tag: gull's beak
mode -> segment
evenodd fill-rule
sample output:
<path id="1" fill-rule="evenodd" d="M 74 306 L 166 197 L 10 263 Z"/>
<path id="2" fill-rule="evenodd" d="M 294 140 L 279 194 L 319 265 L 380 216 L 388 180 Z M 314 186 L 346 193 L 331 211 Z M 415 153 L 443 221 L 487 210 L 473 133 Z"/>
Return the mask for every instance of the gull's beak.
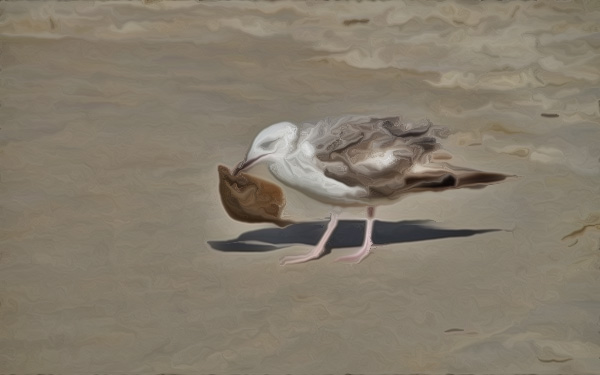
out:
<path id="1" fill-rule="evenodd" d="M 249 160 L 246 158 L 239 163 L 234 171 L 233 175 L 235 176 L 236 175 L 240 172 L 246 169 L 251 167 L 254 164 L 260 159 L 268 155 L 270 155 L 270 153 L 266 154 L 264 154 Z"/>
<path id="2" fill-rule="evenodd" d="M 236 175 L 248 166 L 248 163 L 245 158 L 244 160 L 241 161 L 236 167 L 233 174 L 234 176 Z"/>

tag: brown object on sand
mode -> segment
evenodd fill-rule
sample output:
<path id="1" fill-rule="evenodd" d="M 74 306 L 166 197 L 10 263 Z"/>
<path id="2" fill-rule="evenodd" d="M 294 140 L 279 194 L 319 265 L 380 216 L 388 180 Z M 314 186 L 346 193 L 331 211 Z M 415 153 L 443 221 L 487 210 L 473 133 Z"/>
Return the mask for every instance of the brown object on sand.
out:
<path id="1" fill-rule="evenodd" d="M 282 227 L 294 223 L 291 221 L 281 219 L 282 210 L 285 205 L 285 200 L 282 189 L 277 185 L 262 179 L 243 173 L 234 176 L 226 166 L 219 165 L 218 169 L 219 175 L 219 191 L 223 205 L 228 214 L 234 219 L 249 223 L 270 222 Z"/>

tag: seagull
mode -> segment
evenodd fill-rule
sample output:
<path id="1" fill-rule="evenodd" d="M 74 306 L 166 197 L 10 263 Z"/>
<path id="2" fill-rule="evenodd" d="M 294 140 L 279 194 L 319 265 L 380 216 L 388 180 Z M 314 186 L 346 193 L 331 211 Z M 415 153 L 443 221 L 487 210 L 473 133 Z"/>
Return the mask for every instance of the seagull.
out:
<path id="1" fill-rule="evenodd" d="M 336 259 L 343 262 L 359 263 L 371 253 L 375 207 L 393 203 L 405 194 L 423 191 L 439 191 L 455 188 L 479 188 L 508 179 L 509 175 L 485 172 L 453 166 L 446 162 L 451 156 L 443 151 L 438 139 L 447 137 L 449 132 L 446 128 L 434 125 L 428 120 L 413 123 L 404 121 L 399 117 L 378 118 L 366 116 L 327 117 L 316 122 L 297 125 L 290 122 L 280 122 L 263 129 L 254 139 L 245 157 L 236 167 L 234 175 L 260 164 L 267 164 L 270 172 L 276 179 L 314 199 L 333 206 L 327 229 L 316 246 L 307 254 L 282 257 L 280 265 L 300 263 L 320 258 L 325 251 L 327 243 L 338 222 L 338 217 L 342 207 L 367 207 L 367 216 L 364 242 L 356 253 Z"/>

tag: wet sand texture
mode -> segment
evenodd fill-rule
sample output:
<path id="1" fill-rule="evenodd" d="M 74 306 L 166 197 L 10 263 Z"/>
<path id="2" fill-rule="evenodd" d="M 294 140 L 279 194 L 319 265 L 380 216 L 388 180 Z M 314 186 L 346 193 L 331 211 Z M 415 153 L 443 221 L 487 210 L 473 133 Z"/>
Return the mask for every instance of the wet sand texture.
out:
<path id="1" fill-rule="evenodd" d="M 346 374 L 600 374 L 600 37 L 600 1 L 444 1 L 222 1 L 0 2 L 0 373 L 27 374 Z M 263 164 L 247 172 L 281 186 L 285 196 L 284 216 L 299 222 L 281 229 L 271 223 L 250 224 L 230 218 L 220 199 L 218 165 L 233 167 L 243 158 L 254 136 L 267 126 L 283 121 L 299 124 L 345 114 L 425 120 L 452 131 L 440 144 L 452 158 L 432 152 L 432 161 L 521 177 L 481 189 L 458 189 L 412 194 L 378 207 L 373 232 L 376 252 L 356 267 L 333 261 L 356 250 L 363 242 L 365 207 L 346 207 L 330 242 L 331 254 L 311 263 L 279 267 L 280 257 L 304 253 L 321 238 L 331 207 L 279 182 Z"/>

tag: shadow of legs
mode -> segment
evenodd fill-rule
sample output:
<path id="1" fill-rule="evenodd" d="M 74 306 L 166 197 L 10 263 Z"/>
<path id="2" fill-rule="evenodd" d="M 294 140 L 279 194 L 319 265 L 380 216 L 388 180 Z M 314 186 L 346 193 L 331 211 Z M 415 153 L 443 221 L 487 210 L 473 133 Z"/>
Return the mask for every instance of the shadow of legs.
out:
<path id="1" fill-rule="evenodd" d="M 294 224 L 283 228 L 267 228 L 246 232 L 234 239 L 222 241 L 208 241 L 209 245 L 215 250 L 226 252 L 261 252 L 272 251 L 290 246 L 295 244 L 316 245 L 326 230 L 328 222 L 306 222 Z M 437 239 L 459 237 L 465 237 L 492 232 L 500 231 L 503 229 L 482 229 L 478 230 L 466 229 L 446 229 L 434 227 L 431 221 L 405 221 L 391 222 L 375 221 L 372 238 L 375 245 L 381 245 L 399 243 L 423 241 Z M 338 221 L 338 223 L 328 242 L 323 256 L 330 253 L 333 248 L 358 247 L 362 244 L 365 231 L 365 221 L 355 220 Z"/>

